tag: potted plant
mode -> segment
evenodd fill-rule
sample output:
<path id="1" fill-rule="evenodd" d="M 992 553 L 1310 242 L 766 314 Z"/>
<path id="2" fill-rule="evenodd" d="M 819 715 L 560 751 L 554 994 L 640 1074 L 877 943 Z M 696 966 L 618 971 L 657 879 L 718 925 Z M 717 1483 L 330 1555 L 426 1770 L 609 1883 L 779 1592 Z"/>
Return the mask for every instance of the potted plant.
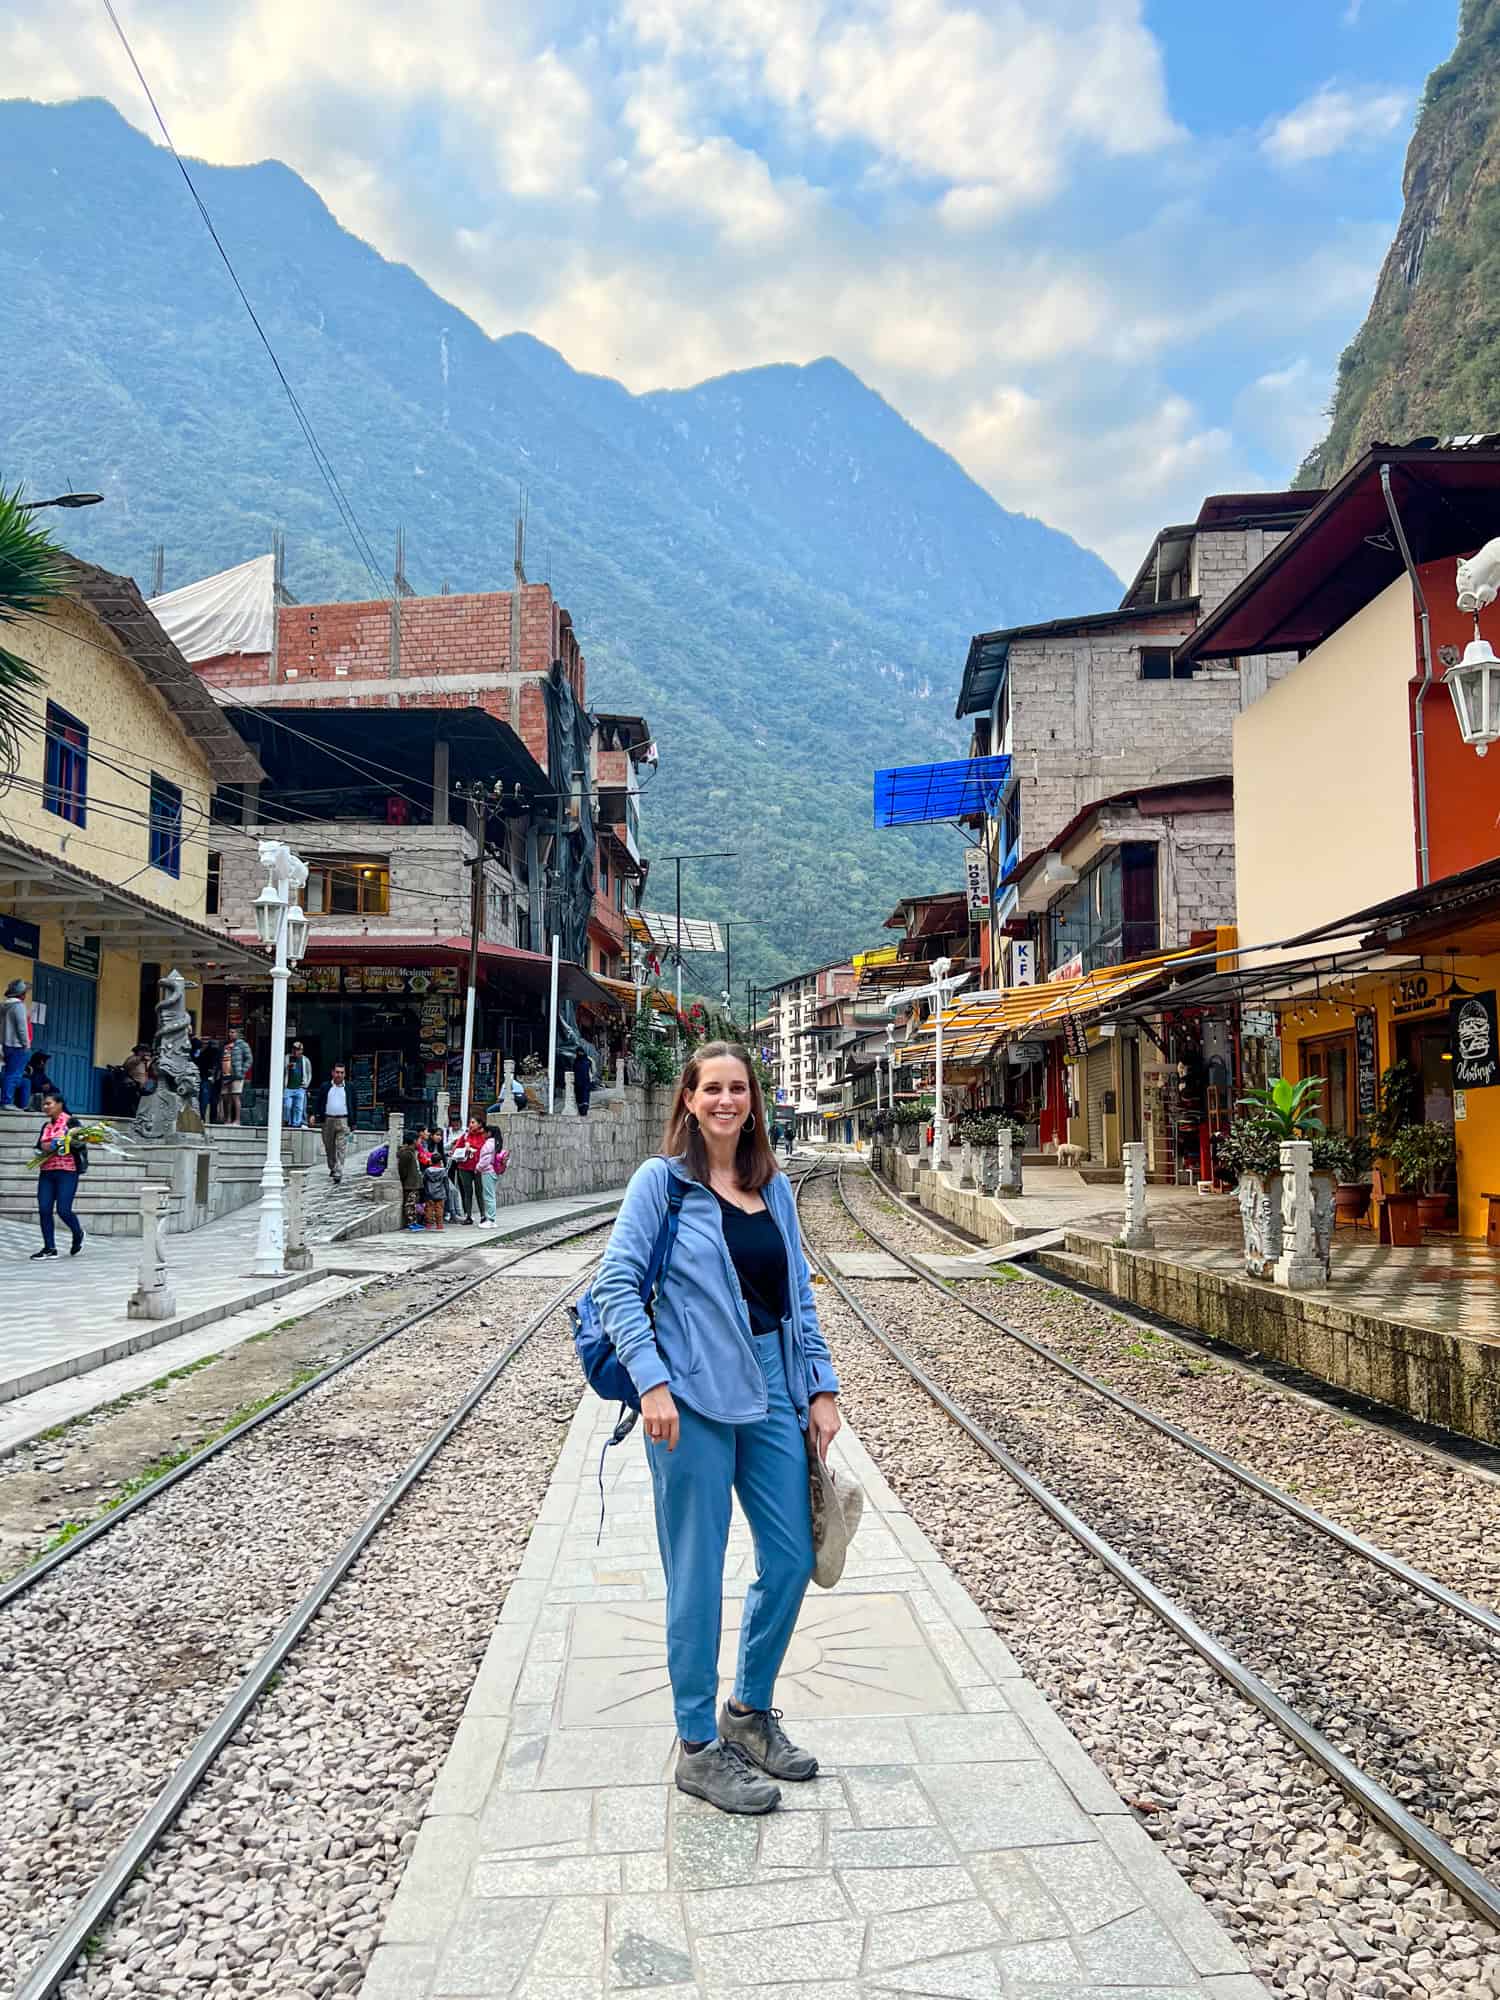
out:
<path id="1" fill-rule="evenodd" d="M 1422 1230 L 1441 1228 L 1447 1218 L 1450 1197 L 1444 1184 L 1456 1165 L 1456 1141 L 1454 1131 L 1444 1124 L 1430 1121 L 1402 1126 L 1390 1143 L 1389 1154 L 1401 1182 L 1401 1192 L 1387 1205 L 1393 1207 L 1415 1196 L 1417 1242 Z M 1396 1217 L 1392 1214 L 1392 1241 L 1399 1241 L 1395 1233 Z"/>
<path id="2" fill-rule="evenodd" d="M 1335 1177 L 1353 1170 L 1353 1152 L 1346 1137 L 1329 1134 L 1315 1112 L 1322 1086 L 1320 1078 L 1308 1078 L 1294 1084 L 1283 1078 L 1247 1094 L 1238 1105 L 1241 1113 L 1219 1145 L 1219 1160 L 1226 1177 L 1234 1177 L 1241 1216 L 1246 1274 L 1263 1279 L 1273 1278 L 1282 1250 L 1282 1179 L 1279 1148 L 1286 1141 L 1308 1140 L 1313 1148 L 1312 1200 L 1315 1248 L 1326 1270 L 1331 1265 Z"/>
<path id="3" fill-rule="evenodd" d="M 1364 1214 L 1369 1202 L 1372 1151 L 1369 1137 L 1362 1131 L 1350 1139 L 1336 1134 L 1325 1135 L 1325 1159 L 1335 1178 L 1334 1195 L 1336 1223 L 1357 1223 Z"/>
<path id="4" fill-rule="evenodd" d="M 933 1115 L 934 1103 L 930 1095 L 898 1103 L 894 1114 L 901 1151 L 908 1154 L 921 1152 L 927 1126 Z"/>

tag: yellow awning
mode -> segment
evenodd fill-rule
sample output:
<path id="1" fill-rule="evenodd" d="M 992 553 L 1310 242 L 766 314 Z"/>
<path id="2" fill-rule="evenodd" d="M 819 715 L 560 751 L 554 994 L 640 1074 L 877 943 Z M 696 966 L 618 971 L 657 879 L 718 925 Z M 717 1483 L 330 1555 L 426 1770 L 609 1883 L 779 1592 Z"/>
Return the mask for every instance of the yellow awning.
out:
<path id="1" fill-rule="evenodd" d="M 951 1003 L 943 1015 L 945 1061 L 951 1050 L 955 1060 L 990 1055 L 1002 1043 L 1055 1024 L 1070 1015 L 1081 1016 L 1114 1004 L 1153 979 L 1176 959 L 1196 956 L 1189 949 L 1115 966 L 1101 967 L 1081 977 L 965 995 Z M 924 1022 L 918 1032 L 924 1045 L 936 1039 L 936 1017 Z"/>
<path id="2" fill-rule="evenodd" d="M 630 982 L 595 973 L 590 975 L 599 984 L 634 1008 L 637 1000 L 637 988 Z M 675 1015 L 675 1004 L 671 996 L 660 988 L 644 988 L 647 1004 L 659 1012 Z"/>
<path id="3" fill-rule="evenodd" d="M 860 974 L 869 968 L 897 963 L 898 948 L 895 944 L 876 948 L 854 955 L 851 962 L 855 971 Z"/>

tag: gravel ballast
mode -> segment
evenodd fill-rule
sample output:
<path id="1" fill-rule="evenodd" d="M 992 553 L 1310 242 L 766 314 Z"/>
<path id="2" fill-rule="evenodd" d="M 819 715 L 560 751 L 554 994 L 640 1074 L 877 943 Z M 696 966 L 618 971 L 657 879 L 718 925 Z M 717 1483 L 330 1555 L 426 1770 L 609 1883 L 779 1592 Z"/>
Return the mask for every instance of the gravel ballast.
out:
<path id="1" fill-rule="evenodd" d="M 0 1748 L 0 1973 L 12 1980 L 38 1958 L 75 1901 L 282 1619 L 391 1480 L 536 1309 L 559 1292 L 558 1281 L 499 1279 L 390 1342 L 254 1433 L 10 1607 L 0 1625 L 0 1700 L 8 1722 Z M 232 1943 L 219 1970 L 184 1971 L 167 1923 L 139 1936 L 117 1920 L 105 1940 L 131 1939 L 76 1976 L 117 1980 L 105 1990 L 298 1993 L 265 1968 L 296 1944 L 321 1895 L 342 1895 L 362 1856 L 378 1889 L 421 1811 L 400 1802 L 427 1789 L 519 1552 L 578 1396 L 559 1314 L 503 1376 L 388 1523 L 303 1644 L 332 1647 L 320 1677 L 297 1654 L 262 1710 L 329 1725 L 321 1746 L 295 1752 L 287 1738 L 257 1765 L 249 1754 L 258 1719 L 229 1751 L 215 1785 L 234 1780 L 234 1817 L 204 1826 L 205 1850 L 185 1849 L 167 1901 L 193 1910 L 232 1884 L 213 1858 L 232 1827 L 255 1855 L 285 1837 L 299 1861 L 271 1860 L 253 1877 L 256 1912 L 273 1884 L 281 1918 L 302 1928 L 274 1935 L 239 1967 Z M 311 1823 L 283 1813 L 280 1795 L 298 1785 L 334 1816 L 343 1796 L 381 1792 L 393 1835 L 330 1835 L 322 1856 L 346 1877 L 331 1889 L 302 1839 Z M 360 1949 L 373 1949 L 373 1926 L 354 1925 L 334 1983 L 307 1986 L 311 1994 L 341 1990 Z M 360 1704 L 373 1681 L 400 1698 L 393 1711 Z M 413 1542 L 410 1523 L 428 1509 L 429 1533 Z M 448 1546 L 464 1545 L 463 1562 L 449 1566 Z M 171 1840 L 189 1835 L 192 1810 Z M 448 1666 L 434 1672 L 433 1644 Z"/>
<path id="2" fill-rule="evenodd" d="M 1086 1746 L 1278 1992 L 1330 1996 L 1415 1993 L 1489 2000 L 1500 1991 L 1500 1947 L 1493 1933 L 1344 1801 L 1341 1794 L 1017 1490 L 820 1286 L 850 1418 L 907 1505 Z M 1081 1512 L 1115 1540 L 1122 1514 L 1173 1558 L 1163 1582 L 1176 1597 L 1202 1564 L 1203 1538 L 1179 1547 L 1173 1484 L 1132 1440 L 1149 1436 L 1134 1420 L 1127 1450 L 1048 1365 L 1015 1349 L 1003 1360 L 1004 1339 L 917 1283 L 854 1286 L 863 1303 L 961 1402 L 1067 1497 L 1087 1466 L 1094 1486 Z M 1321 1600 L 1305 1587 L 1304 1558 L 1273 1547 L 1270 1530 L 1240 1548 L 1255 1577 L 1257 1605 L 1246 1618 L 1302 1656 L 1307 1680 L 1335 1679 L 1347 1662 L 1316 1650 Z M 1493 1748 L 1484 1662 L 1471 1683 L 1452 1663 L 1435 1665 L 1437 1726 L 1453 1728 L 1468 1713 L 1471 1768 L 1445 1774 L 1461 1821 L 1478 1848 L 1492 1840 Z M 1391 1704 L 1390 1676 L 1412 1670 L 1412 1656 L 1390 1656 L 1391 1607 L 1412 1604 L 1408 1592 L 1370 1586 L 1371 1634 L 1363 1648 L 1370 1712 L 1329 1711 L 1323 1724 L 1358 1755 Z M 856 1247 L 827 1187 L 809 1186 L 802 1203 L 809 1234 L 818 1247 Z M 1432 1708 L 1433 1688 L 1413 1681 L 1403 1691 L 1425 1726 Z M 1021 1285 L 983 1287 L 985 1302 L 1006 1315 Z M 1249 1647 L 1205 1613 L 1205 1621 L 1242 1653 Z M 1334 1424 L 1347 1452 L 1352 1433 L 1328 1413 L 1306 1411 Z M 1099 1498 L 1112 1503 L 1117 1519 L 1098 1519 Z M 1046 1376 L 1077 1400 L 1062 1407 Z M 1424 1783 L 1424 1770 L 1383 1774 Z M 1343 1585 L 1342 1644 L 1351 1642 Z M 1304 1407 L 1268 1388 L 1279 1407 Z M 1045 1464 L 1033 1455 L 1040 1440 L 1052 1454 Z M 1404 1448 L 1358 1427 L 1385 1448 Z"/>

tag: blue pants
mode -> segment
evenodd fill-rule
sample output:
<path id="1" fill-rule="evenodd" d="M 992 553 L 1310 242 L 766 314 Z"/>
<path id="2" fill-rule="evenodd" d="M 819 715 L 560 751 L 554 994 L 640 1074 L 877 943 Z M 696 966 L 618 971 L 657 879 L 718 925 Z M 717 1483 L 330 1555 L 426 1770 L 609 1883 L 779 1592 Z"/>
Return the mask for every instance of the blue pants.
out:
<path id="1" fill-rule="evenodd" d="M 55 1249 L 54 1208 L 66 1224 L 75 1244 L 82 1241 L 84 1233 L 74 1214 L 74 1202 L 78 1176 L 76 1171 L 39 1171 L 38 1180 L 39 1217 L 44 1249 L 51 1251 Z"/>
<path id="2" fill-rule="evenodd" d="M 284 1093 L 283 1116 L 284 1123 L 290 1127 L 301 1128 L 305 1125 L 307 1094 L 306 1089 L 297 1089 L 287 1088 Z"/>
<path id="3" fill-rule="evenodd" d="M 708 1420 L 679 1402 L 680 1434 L 676 1450 L 647 1441 L 659 1545 L 667 1583 L 667 1653 L 677 1731 L 684 1741 L 712 1740 L 717 1734 L 718 1659 L 722 1624 L 723 1567 L 731 1518 L 731 1491 L 737 1493 L 753 1534 L 757 1573 L 745 1602 L 733 1698 L 743 1707 L 767 1709 L 813 1567 L 808 1465 L 803 1433 L 788 1393 L 780 1340 L 774 1336 L 755 1337 L 755 1348 L 768 1382 L 769 1414 L 757 1424 L 729 1425 Z"/>
<path id="4" fill-rule="evenodd" d="M 21 1110 L 28 1108 L 30 1100 L 30 1083 L 24 1080 L 24 1071 L 30 1052 L 25 1046 L 5 1048 L 3 1054 L 3 1076 L 0 1080 L 0 1102 L 6 1110 L 15 1106 L 19 1094 Z"/>

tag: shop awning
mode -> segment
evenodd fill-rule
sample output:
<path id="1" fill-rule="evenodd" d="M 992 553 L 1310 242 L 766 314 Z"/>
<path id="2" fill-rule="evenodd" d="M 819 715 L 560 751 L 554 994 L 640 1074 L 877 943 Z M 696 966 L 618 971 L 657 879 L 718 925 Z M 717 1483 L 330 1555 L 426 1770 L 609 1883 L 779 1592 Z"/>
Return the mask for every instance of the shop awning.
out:
<path id="1" fill-rule="evenodd" d="M 321 929 L 314 920 L 302 964 L 307 967 L 322 964 L 423 967 L 438 964 L 467 966 L 471 943 L 466 937 L 413 933 L 368 934 Z M 551 964 L 550 955 L 485 941 L 478 946 L 482 974 L 494 975 L 529 996 L 539 995 L 545 1000 L 550 992 Z M 573 961 L 559 961 L 559 995 L 578 1004 L 617 1009 L 620 1001 L 598 980 Z M 269 978 L 269 966 L 263 955 L 257 954 L 259 970 Z"/>
<path id="2" fill-rule="evenodd" d="M 877 770 L 874 775 L 874 825 L 878 828 L 962 819 L 993 811 L 1004 791 L 1012 764 L 1009 755 L 990 756 Z"/>
<path id="3" fill-rule="evenodd" d="M 876 948 L 853 956 L 851 962 L 856 973 L 862 975 L 879 967 L 891 966 L 897 964 L 898 948 L 895 944 Z"/>
<path id="4" fill-rule="evenodd" d="M 632 983 L 601 974 L 593 974 L 593 979 L 632 1011 L 636 1009 L 638 992 L 642 992 L 649 1007 L 660 1013 L 675 1016 L 676 1011 L 675 1003 L 671 995 L 657 987 L 646 987 L 639 989 Z"/>
<path id="5" fill-rule="evenodd" d="M 638 941 L 670 949 L 678 944 L 678 921 L 675 914 L 646 911 L 625 912 L 626 927 Z M 681 921 L 680 940 L 681 949 L 689 952 L 722 953 L 724 949 L 722 935 L 717 925 L 711 922 L 683 917 Z"/>
<path id="6" fill-rule="evenodd" d="M 127 950 L 145 959 L 235 979 L 257 971 L 269 976 L 269 962 L 255 935 L 242 938 L 175 914 L 143 896 L 50 855 L 10 835 L 0 837 L 0 902 L 28 925 L 56 920 L 69 935 L 98 938 L 102 947 Z"/>
<path id="7" fill-rule="evenodd" d="M 1114 966 L 1102 967 L 1080 977 L 968 995 L 947 1008 L 943 1016 L 945 1059 L 951 1044 L 956 1057 L 989 1055 L 1006 1041 L 1053 1030 L 1068 1016 L 1079 1018 L 1111 1007 L 1163 976 L 1174 962 L 1202 956 L 1190 950 Z M 936 1018 L 926 1021 L 918 1032 L 923 1044 L 935 1040 Z"/>

